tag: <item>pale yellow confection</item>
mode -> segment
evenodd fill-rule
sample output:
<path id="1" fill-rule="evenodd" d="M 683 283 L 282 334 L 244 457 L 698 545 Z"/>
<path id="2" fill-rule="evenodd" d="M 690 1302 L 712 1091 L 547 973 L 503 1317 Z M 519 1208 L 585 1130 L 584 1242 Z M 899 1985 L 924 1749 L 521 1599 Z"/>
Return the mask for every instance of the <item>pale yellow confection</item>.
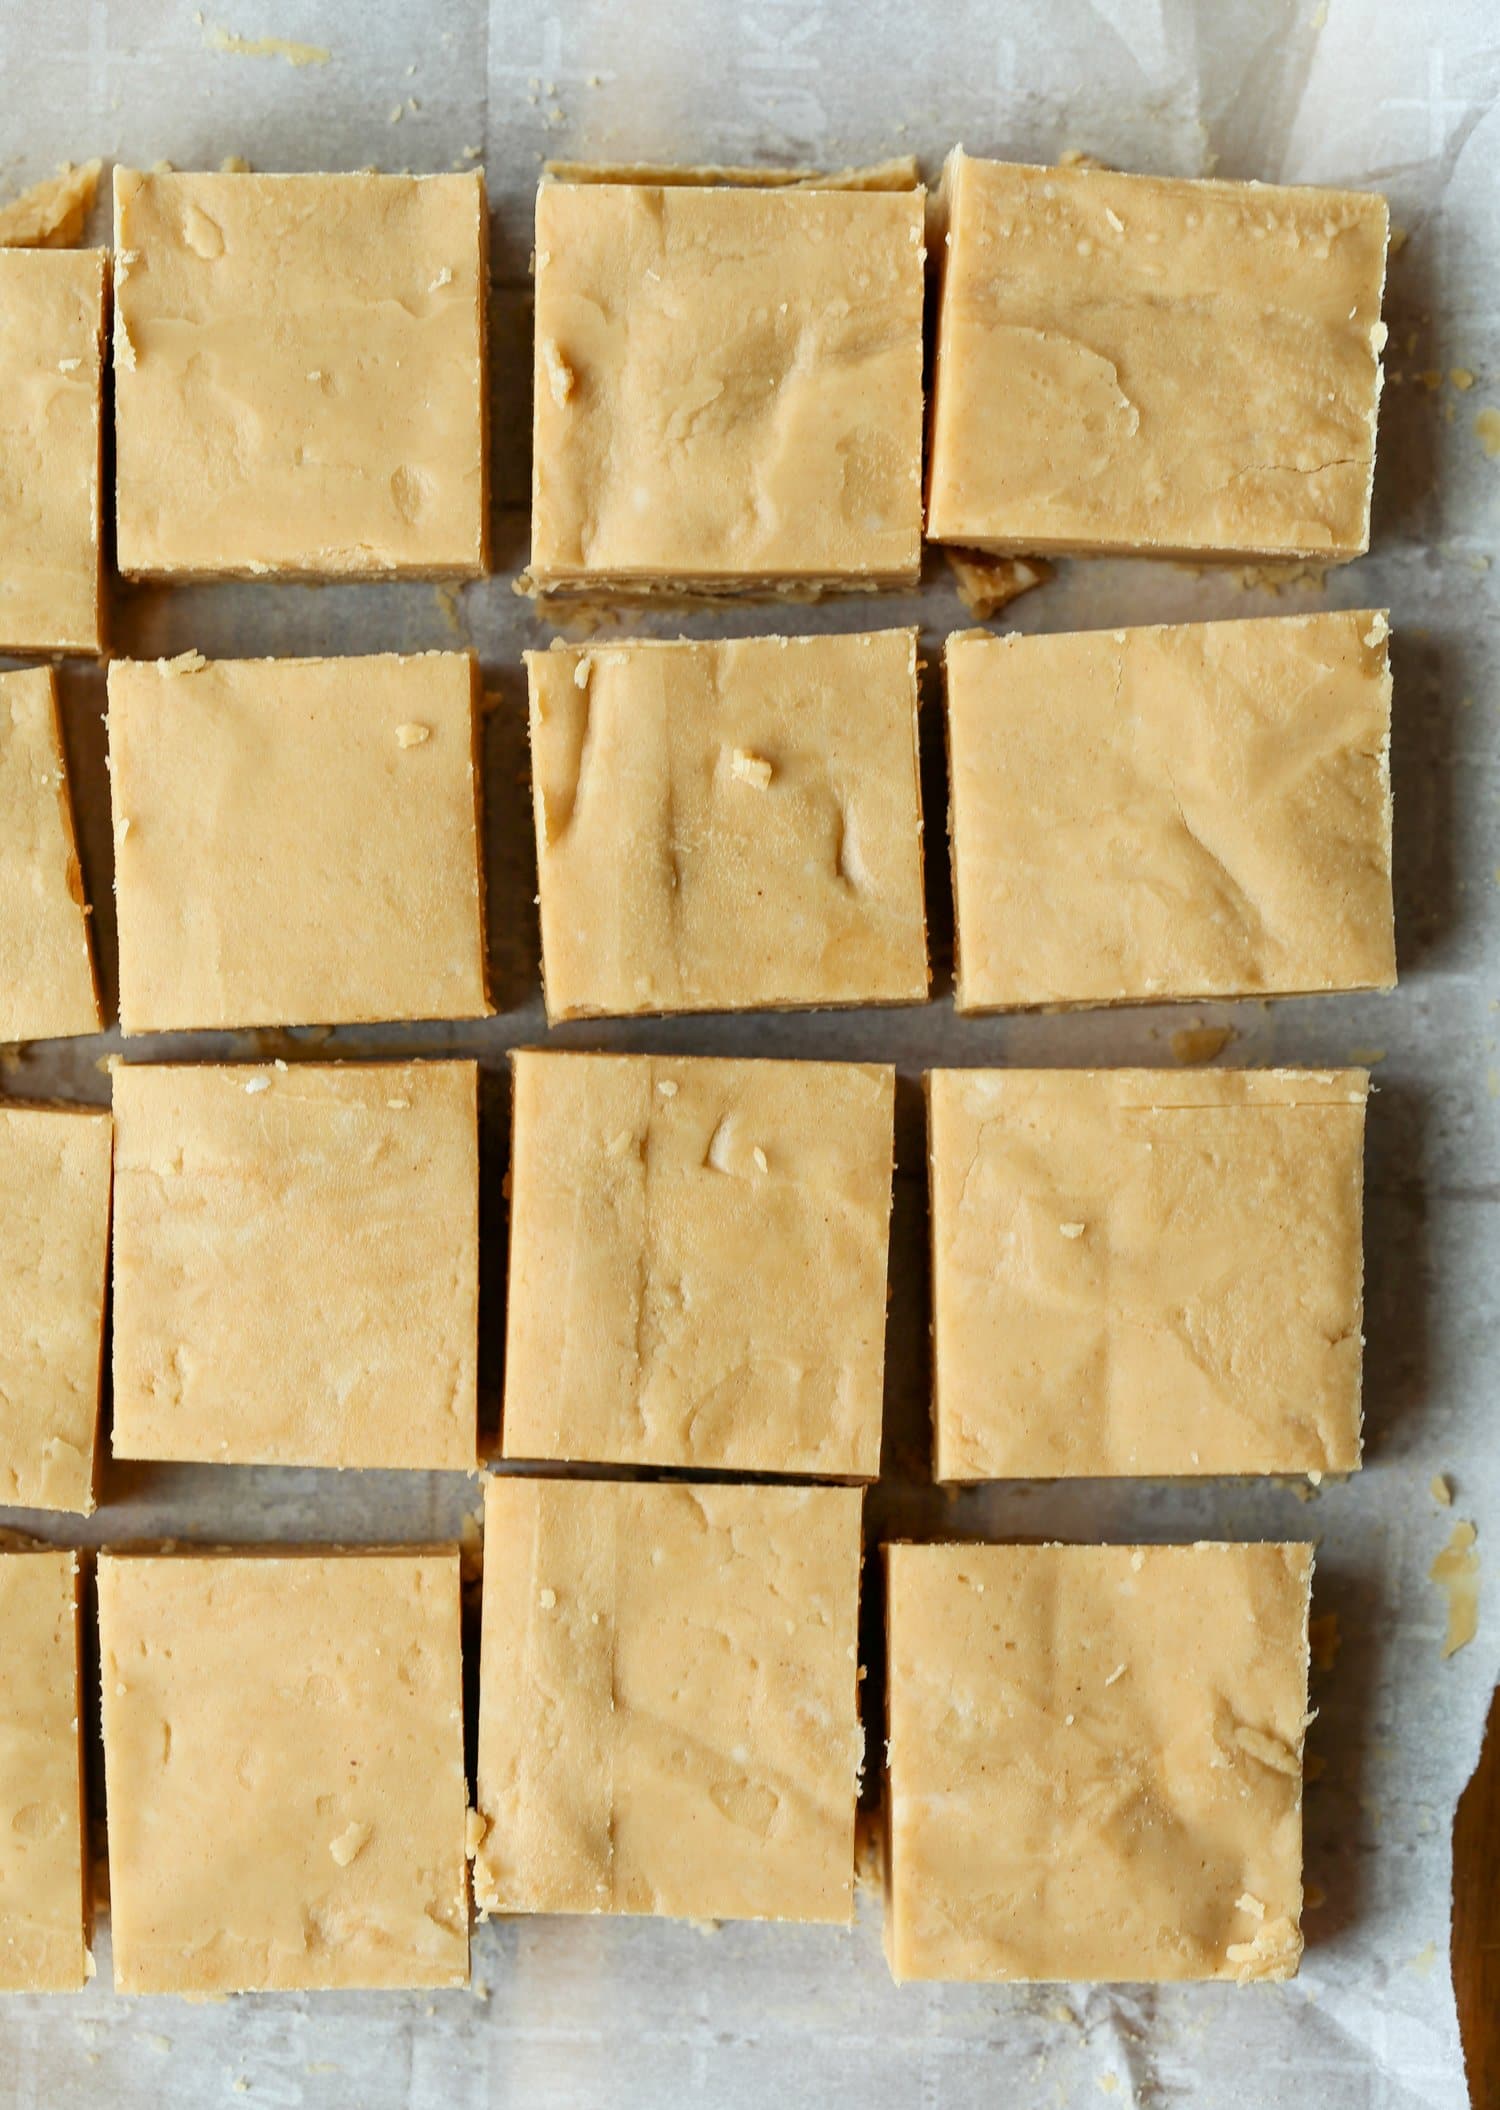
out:
<path id="1" fill-rule="evenodd" d="M 537 196 L 533 491 L 530 584 L 541 592 L 797 592 L 916 583 L 921 565 L 923 191 L 867 191 L 544 181 Z"/>
<path id="2" fill-rule="evenodd" d="M 33 1108 L 0 1103 L 0 1505 L 87 1513 L 94 1508 L 95 1459 L 108 1265 L 111 1174 L 111 1119 L 106 1112 Z"/>
<path id="3" fill-rule="evenodd" d="M 473 1017 L 487 1014 L 475 661 L 465 653 L 208 663 L 196 652 L 172 661 L 113 663 L 108 675 L 122 1029 L 128 1034 L 171 1029 Z"/>
<path id="4" fill-rule="evenodd" d="M 0 1552 L 0 1897 L 0 1992 L 77 1991 L 94 1972 L 88 1945 L 90 1896 L 84 1830 L 79 1694 L 78 1557 L 71 1551 Z"/>
<path id="5" fill-rule="evenodd" d="M 206 1996 L 257 1989 L 444 1987 L 468 1982 L 468 1912 L 458 1551 L 101 1556 L 97 1579 L 115 1991 Z"/>
<path id="6" fill-rule="evenodd" d="M 49 668 L 0 673 L 0 1043 L 92 1034 L 102 1025 L 82 879 L 78 860 L 53 670 Z"/>
<path id="7" fill-rule="evenodd" d="M 1347 559 L 1367 549 L 1384 326 L 1380 319 L 1388 229 L 1385 199 L 1357 192 L 1137 176 L 1088 167 L 1041 168 L 978 160 L 957 151 L 949 160 L 936 206 L 945 225 L 926 525 L 931 539 L 1012 553 L 1136 551 L 1144 554 Z"/>
<path id="8" fill-rule="evenodd" d="M 472 577 L 488 569 L 485 332 L 488 227 L 483 177 L 476 171 L 453 175 L 182 173 L 115 169 L 116 285 L 114 341 L 118 564 L 126 576 L 219 575 Z"/>
<path id="9" fill-rule="evenodd" d="M 917 737 L 916 632 L 901 630 L 861 635 L 568 647 L 527 654 L 545 994 L 549 1017 L 922 1001 L 928 992 Z"/>
<path id="10" fill-rule="evenodd" d="M 1360 1465 L 1363 1144 L 1368 1077 L 1365 1071 L 1033 1071 L 941 1070 L 928 1076 L 935 1401 L 935 1474 L 939 1480 L 1347 1472 Z"/>
<path id="11" fill-rule="evenodd" d="M 1396 978 L 1391 867 L 1390 682 L 1385 614 L 1369 611 L 1033 637 L 954 635 L 946 650 L 958 1009 L 973 1011 L 1392 987 Z"/>
<path id="12" fill-rule="evenodd" d="M 858 1490 L 543 1480 L 503 1477 L 487 1481 L 478 1781 L 482 1834 L 474 1866 L 475 1900 L 485 1913 L 581 1912 L 846 1922 L 852 1918 L 855 1802 L 863 1748 L 857 1708 L 857 1631 L 862 1497 Z"/>
<path id="13" fill-rule="evenodd" d="M 690 1059 L 520 1051 L 514 1057 L 510 1264 L 503 1451 L 509 1457 L 872 1479 L 879 1473 L 894 1112 L 894 1071 L 876 1066 L 759 1060 Z"/>
<path id="14" fill-rule="evenodd" d="M 113 1303 L 113 1450 L 116 1457 L 250 1464 L 475 1470 L 478 1249 L 477 1066 L 463 1061 L 408 1064 L 118 1067 L 113 1083 L 116 1132 Z"/>
<path id="15" fill-rule="evenodd" d="M 97 652 L 102 648 L 101 495 L 102 363 L 109 262 L 105 252 L 0 248 L 0 652 Z"/>
<path id="16" fill-rule="evenodd" d="M 66 248 L 77 244 L 96 197 L 103 162 L 96 158 L 81 164 L 61 163 L 55 175 L 37 182 L 0 208 L 0 248 L 15 246 L 34 248 Z"/>
<path id="17" fill-rule="evenodd" d="M 1159 1546 L 890 1545 L 886 1550 L 888 1690 L 886 1951 L 896 1979 L 1062 1981 L 1259 1980 L 1294 1976 L 1302 1949 L 1302 1757 L 1307 1705 L 1311 1547 L 1298 1544 Z"/>

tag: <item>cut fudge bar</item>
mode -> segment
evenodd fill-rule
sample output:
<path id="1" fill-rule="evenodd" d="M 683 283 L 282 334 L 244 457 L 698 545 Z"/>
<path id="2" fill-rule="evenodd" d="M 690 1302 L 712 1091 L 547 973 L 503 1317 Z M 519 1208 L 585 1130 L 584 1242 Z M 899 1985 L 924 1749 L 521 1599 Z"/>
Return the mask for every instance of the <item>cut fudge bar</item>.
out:
<path id="1" fill-rule="evenodd" d="M 965 1011 L 1391 987 L 1396 978 L 1391 875 L 1390 688 L 1385 615 L 1361 612 L 1033 637 L 958 634 L 946 646 L 958 1009 Z"/>
<path id="2" fill-rule="evenodd" d="M 0 1504 L 80 1512 L 92 1511 L 108 1261 L 111 1170 L 111 1122 L 108 1113 L 0 1105 Z"/>
<path id="3" fill-rule="evenodd" d="M 117 261 L 114 341 L 118 562 L 125 575 L 478 576 L 488 567 L 485 345 L 488 213 L 480 174 L 448 175 L 181 173 L 116 169 L 113 183 Z"/>
<path id="4" fill-rule="evenodd" d="M 0 1827 L 0 1993 L 79 1990 L 94 1970 L 88 1946 L 89 1872 L 84 1829 L 79 1697 L 78 1558 L 72 1551 L 0 1552 Z"/>
<path id="5" fill-rule="evenodd" d="M 1360 1463 L 1363 1137 L 1368 1078 L 1364 1071 L 937 1071 L 928 1077 L 935 1374 L 935 1475 L 941 1480 L 1130 1475 L 1317 1473 L 1354 1470 Z"/>
<path id="6" fill-rule="evenodd" d="M 1385 200 L 1362 193 L 1135 176 L 1088 168 L 1038 168 L 977 160 L 958 152 L 949 160 L 938 202 L 947 227 L 938 328 L 927 511 L 930 538 L 1005 552 L 1121 552 L 1346 559 L 1367 548 L 1384 326 L 1380 320 L 1388 226 Z"/>
<path id="7" fill-rule="evenodd" d="M 469 1062 L 396 1065 L 121 1067 L 115 1072 L 116 1168 L 113 1322 L 113 1450 L 116 1457 L 238 1463 L 475 1470 L 478 1272 L 477 1066 Z"/>
<path id="8" fill-rule="evenodd" d="M 0 1043 L 92 1034 L 102 1025 L 67 779 L 54 673 L 50 668 L 0 673 Z"/>
<path id="9" fill-rule="evenodd" d="M 503 1479 L 487 1481 L 478 1797 L 486 1829 L 475 1862 L 475 1898 L 485 1912 L 611 1912 L 685 1917 L 849 1921 L 852 1913 L 855 1802 L 862 1747 L 856 1699 L 861 1494 L 856 1490 Z"/>
<path id="10" fill-rule="evenodd" d="M 98 651 L 102 648 L 101 501 L 102 358 L 109 262 L 104 252 L 0 249 L 0 652 Z"/>
<path id="11" fill-rule="evenodd" d="M 872 1478 L 879 1472 L 894 1108 L 894 1071 L 846 1064 L 518 1052 L 514 1058 L 510 1271 L 503 1450 L 506 1457 Z"/>
<path id="12" fill-rule="evenodd" d="M 1298 1544 L 1142 1546 L 888 1546 L 888 1838 L 886 1948 L 896 1979 L 1128 1981 L 1291 1977 L 1301 1955 L 1302 1754 L 1307 1708 L 1310 1547 Z"/>
<path id="13" fill-rule="evenodd" d="M 109 732 L 116 854 L 122 1028 L 128 1034 L 168 1029 L 474 1017 L 487 1013 L 474 660 L 464 653 L 207 663 L 197 653 L 154 663 L 115 662 L 109 672 Z"/>
<path id="14" fill-rule="evenodd" d="M 530 583 L 541 592 L 771 592 L 915 584 L 920 571 L 924 193 L 544 181 L 537 198 L 533 491 Z"/>
<path id="15" fill-rule="evenodd" d="M 545 993 L 551 1019 L 585 1015 L 923 1001 L 928 990 L 917 742 L 916 632 L 904 630 L 854 636 L 562 648 L 527 654 Z"/>
<path id="16" fill-rule="evenodd" d="M 98 1583 L 115 1990 L 204 1996 L 242 1990 L 463 1985 L 468 1979 L 468 1914 L 458 1553 L 101 1555 Z"/>

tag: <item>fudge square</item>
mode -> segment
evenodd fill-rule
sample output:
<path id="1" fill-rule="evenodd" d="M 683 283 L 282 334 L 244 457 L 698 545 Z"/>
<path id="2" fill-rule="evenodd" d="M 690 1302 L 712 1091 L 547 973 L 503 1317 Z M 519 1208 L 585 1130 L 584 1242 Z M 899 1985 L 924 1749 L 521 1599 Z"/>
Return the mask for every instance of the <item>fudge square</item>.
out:
<path id="1" fill-rule="evenodd" d="M 48 668 L 0 673 L 0 1043 L 92 1034 L 102 1025 L 66 770 L 54 671 Z"/>
<path id="2" fill-rule="evenodd" d="M 872 1479 L 879 1473 L 894 1123 L 894 1070 L 871 1065 L 518 1051 L 514 1056 L 511 1229 L 503 1451 L 505 1457 Z"/>
<path id="3" fill-rule="evenodd" d="M 540 592 L 659 591 L 761 592 L 916 584 L 920 573 L 924 192 L 543 181 L 537 196 L 535 260 L 535 352 L 531 586 Z"/>
<path id="4" fill-rule="evenodd" d="M 1301 1955 L 1302 1751 L 1306 1718 L 1311 1547 L 1295 1544 L 1142 1547 L 893 1544 L 887 1548 L 888 1752 L 887 1956 L 896 1979 L 1078 1981 L 1291 1977 Z"/>
<path id="5" fill-rule="evenodd" d="M 1388 216 L 1384 199 L 1363 193 L 1136 176 L 1085 168 L 1039 168 L 976 160 L 957 151 L 949 160 L 937 202 L 948 226 L 937 332 L 927 520 L 930 538 L 1004 553 L 1109 552 L 1348 559 L 1368 547 Z"/>
<path id="6" fill-rule="evenodd" d="M 482 175 L 147 173 L 118 168 L 114 180 L 116 266 L 114 344 L 118 567 L 128 576 L 478 576 L 488 568 L 485 343 L 487 213 Z"/>
<path id="7" fill-rule="evenodd" d="M 95 1457 L 108 1269 L 111 1175 L 111 1119 L 107 1112 L 0 1105 L 0 1503 L 15 1507 L 88 1512 L 94 1508 Z"/>
<path id="8" fill-rule="evenodd" d="M 330 659 L 208 662 L 194 652 L 166 662 L 114 662 L 109 671 L 109 737 L 115 841 L 122 1029 L 127 1034 L 170 1029 L 479 1017 L 487 1013 L 475 661 L 468 653 L 431 653 Z"/>
<path id="9" fill-rule="evenodd" d="M 0 1683 L 0 1992 L 78 1991 L 94 1971 L 88 1944 L 89 1887 L 84 1835 L 79 1696 L 78 1557 L 71 1551 L 0 1552 L 0 1641 L 5 1673 Z"/>
<path id="10" fill-rule="evenodd" d="M 917 737 L 917 633 L 903 630 L 861 635 L 568 647 L 527 654 L 545 996 L 551 1019 L 585 1015 L 923 1001 L 928 992 Z"/>
<path id="11" fill-rule="evenodd" d="M 102 361 L 109 264 L 104 252 L 0 249 L 0 652 L 99 651 L 103 643 L 101 580 L 101 495 Z"/>
<path id="12" fill-rule="evenodd" d="M 115 1990 L 206 1997 L 240 1990 L 462 1986 L 468 1979 L 468 1915 L 458 1553 L 454 1551 L 176 1555 L 101 1554 L 97 1573 Z"/>
<path id="13" fill-rule="evenodd" d="M 483 1835 L 475 1861 L 475 1899 L 485 1913 L 591 1912 L 846 1922 L 852 1917 L 855 1797 L 862 1758 L 856 1665 L 862 1498 L 859 1490 L 544 1480 L 501 1477 L 487 1481 L 478 1786 Z"/>
<path id="14" fill-rule="evenodd" d="M 116 1175 L 113 1318 L 113 1452 L 123 1458 L 370 1468 L 475 1469 L 478 1252 L 477 1066 L 466 1061 L 404 1064 L 122 1067 L 115 1069 Z"/>
<path id="15" fill-rule="evenodd" d="M 1390 686 L 1385 615 L 1360 612 L 1031 637 L 957 634 L 946 645 L 958 1010 L 970 1011 L 1392 987 L 1396 978 L 1391 869 Z"/>
<path id="16" fill-rule="evenodd" d="M 928 1076 L 934 1322 L 935 1476 L 941 1480 L 1084 1476 L 1349 1472 L 1360 1465 L 1363 1146 L 1368 1077 L 1364 1071 L 1119 1071 L 940 1070 Z"/>

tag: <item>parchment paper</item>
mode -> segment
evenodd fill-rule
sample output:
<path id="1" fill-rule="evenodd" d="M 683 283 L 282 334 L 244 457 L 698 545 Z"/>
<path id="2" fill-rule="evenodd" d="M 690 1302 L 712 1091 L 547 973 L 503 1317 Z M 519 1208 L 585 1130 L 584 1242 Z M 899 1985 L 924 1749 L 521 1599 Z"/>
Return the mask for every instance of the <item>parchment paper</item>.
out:
<path id="1" fill-rule="evenodd" d="M 117 595 L 115 645 L 126 654 L 333 652 L 475 643 L 494 699 L 488 742 L 490 895 L 499 1017 L 483 1027 L 132 1042 L 139 1057 L 456 1049 L 486 1063 L 486 1367 L 493 1420 L 502 1281 L 506 1047 L 542 1038 L 519 652 L 549 633 L 509 586 L 527 548 L 530 197 L 543 156 L 842 163 L 913 150 L 934 170 L 949 145 L 1039 160 L 1079 147 L 1130 168 L 1381 186 L 1406 237 L 1393 262 L 1373 554 L 1354 567 L 1280 592 L 1170 566 L 1076 563 L 1010 613 L 1027 630 L 1386 603 L 1394 610 L 1397 995 L 972 1022 L 953 1018 L 939 712 L 924 713 L 938 1001 L 914 1012 L 569 1027 L 552 1038 L 574 1045 L 895 1059 L 902 1082 L 884 1484 L 869 1501 L 870 1533 L 1107 1537 L 1314 1536 L 1320 1545 L 1315 1611 L 1338 1613 L 1343 1647 L 1314 1684 L 1317 1779 L 1307 1791 L 1308 1954 L 1289 1986 L 1132 1989 L 893 1988 L 878 1953 L 878 1901 L 867 1896 L 855 1932 L 558 1920 L 489 1925 L 475 1937 L 475 1991 L 439 1996 L 258 1997 L 208 2007 L 113 1997 L 105 1928 L 97 1984 L 78 1999 L 0 2001 L 0 2099 L 21 2106 L 208 2104 L 665 2106 L 1087 2104 L 1454 2106 L 1466 2101 L 1449 1974 L 1450 1826 L 1500 1660 L 1500 1617 L 1444 1663 L 1444 1600 L 1427 1571 L 1458 1517 L 1476 1521 L 1485 1559 L 1500 1542 L 1496 1377 L 1500 948 L 1495 545 L 1500 466 L 1482 444 L 1500 403 L 1499 47 L 1483 0 L 1094 0 L 953 0 L 926 9 L 879 0 L 589 0 L 570 8 L 501 0 L 205 0 L 203 17 L 176 0 L 0 3 L 0 191 L 88 155 L 207 168 L 236 153 L 263 169 L 486 165 L 492 202 L 497 576 L 450 599 L 425 588 L 222 586 Z M 1368 1159 L 1367 1470 L 1305 1503 L 1290 1486 L 1202 1482 L 1002 1486 L 947 1499 L 928 1482 L 921 1069 L 935 1063 L 1170 1063 L 1172 1031 L 1195 1020 L 1232 1026 L 1227 1062 L 1376 1062 Z M 10 1512 L 0 1522 L 53 1539 L 417 1539 L 457 1533 L 478 1492 L 462 1477 L 114 1467 L 89 1523 Z M 658 635 L 921 622 L 929 653 L 966 618 L 936 557 L 920 597 L 628 622 Z M 67 734 L 109 1001 L 115 974 L 100 674 L 65 670 Z M 0 1092 L 105 1101 L 114 1038 L 8 1056 Z M 881 1754 L 877 1603 L 871 1586 L 867 1704 L 872 1758 Z M 236 38 L 326 47 L 328 57 L 226 48 Z M 1452 1476 L 1451 1512 L 1428 1493 L 1436 1472 Z"/>

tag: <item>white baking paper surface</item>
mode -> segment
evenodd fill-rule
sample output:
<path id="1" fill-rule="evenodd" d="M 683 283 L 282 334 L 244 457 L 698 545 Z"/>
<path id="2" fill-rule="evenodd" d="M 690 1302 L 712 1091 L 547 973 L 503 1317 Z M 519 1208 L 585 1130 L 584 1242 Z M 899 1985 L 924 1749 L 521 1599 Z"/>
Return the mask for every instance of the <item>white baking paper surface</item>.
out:
<path id="1" fill-rule="evenodd" d="M 1442 1663 L 1443 1600 L 1426 1573 L 1457 1517 L 1476 1521 L 1486 1562 L 1500 1550 L 1496 1359 L 1500 930 L 1496 531 L 1500 476 L 1475 420 L 1500 405 L 1499 50 L 1483 0 L 1095 0 L 953 0 L 924 8 L 872 0 L 587 0 L 579 6 L 312 0 L 4 0 L 0 8 L 0 193 L 89 155 L 208 168 L 237 153 L 260 169 L 487 166 L 493 214 L 497 577 L 446 602 L 430 588 L 224 586 L 120 595 L 114 634 L 124 653 L 270 654 L 476 644 L 496 703 L 489 734 L 491 904 L 501 1016 L 482 1028 L 199 1038 L 195 1054 L 455 1049 L 487 1063 L 488 1356 L 492 1387 L 503 1243 L 504 1049 L 542 1036 L 518 653 L 549 634 L 509 586 L 527 548 L 530 197 L 543 156 L 839 164 L 911 150 L 933 170 L 949 145 L 1037 160 L 1081 147 L 1127 168 L 1380 186 L 1407 238 L 1393 262 L 1373 554 L 1352 568 L 1279 596 L 1172 567 L 1077 563 L 1011 612 L 1025 630 L 1386 603 L 1393 609 L 1400 991 L 1396 995 L 959 1023 L 949 1003 L 938 712 L 925 727 L 940 1001 L 916 1012 L 570 1027 L 559 1044 L 895 1059 L 902 1074 L 885 1485 L 870 1500 L 871 1533 L 1103 1537 L 1314 1536 L 1320 1544 L 1316 1610 L 1338 1612 L 1344 1641 L 1333 1671 L 1315 1677 L 1311 1749 L 1327 1766 L 1307 1794 L 1308 1954 L 1292 1985 L 1122 1989 L 893 1988 L 878 1951 L 878 1903 L 867 1896 L 855 1932 L 543 1919 L 478 1930 L 472 1993 L 252 1999 L 204 2007 L 112 1996 L 106 1932 L 96 1986 L 78 1999 L 0 2001 L 0 2099 L 28 2110 L 254 2103 L 373 2110 L 502 2104 L 666 2106 L 1150 2104 L 1453 2108 L 1466 2100 L 1448 1968 L 1451 1821 L 1500 1660 L 1500 1616 L 1486 1609 L 1474 1644 Z M 927 1483 L 921 1069 L 932 1064 L 1170 1062 L 1170 1032 L 1193 1018 L 1234 1026 L 1233 1063 L 1378 1061 L 1369 1135 L 1367 1470 L 1304 1505 L 1288 1487 L 1221 1483 L 1004 1486 L 947 1500 Z M 105 1507 L 86 1525 L 10 1512 L 0 1522 L 58 1540 L 420 1538 L 455 1534 L 477 1495 L 462 1478 L 130 1467 L 109 1471 Z M 635 622 L 653 634 L 921 622 L 930 654 L 964 616 L 935 558 L 921 598 Z M 66 715 L 107 982 L 114 978 L 99 674 L 66 671 Z M 0 1092 L 104 1101 L 109 1040 L 7 1057 Z M 327 47 L 327 62 L 226 50 L 224 35 Z M 1428 1494 L 1434 1472 L 1452 1476 L 1451 1512 Z M 184 1050 L 162 1040 L 131 1045 L 137 1058 Z"/>

